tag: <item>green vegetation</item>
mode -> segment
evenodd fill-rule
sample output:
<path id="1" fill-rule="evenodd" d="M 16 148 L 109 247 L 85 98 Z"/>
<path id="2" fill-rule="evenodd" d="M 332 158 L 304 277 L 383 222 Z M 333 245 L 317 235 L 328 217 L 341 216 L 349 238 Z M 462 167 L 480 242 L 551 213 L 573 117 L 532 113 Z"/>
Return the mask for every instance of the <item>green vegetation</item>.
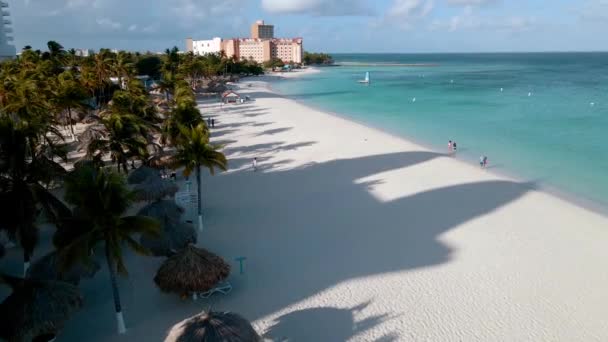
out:
<path id="1" fill-rule="evenodd" d="M 279 58 L 278 58 L 275 57 L 270 60 L 263 63 L 263 66 L 268 69 L 282 68 L 285 65 L 283 61 Z"/>
<path id="2" fill-rule="evenodd" d="M 332 56 L 328 54 L 320 53 L 316 53 L 304 52 L 304 56 L 303 61 L 305 65 L 326 65 L 333 64 L 334 62 Z"/>
<path id="3" fill-rule="evenodd" d="M 158 222 L 150 218 L 138 216 L 123 216 L 133 201 L 133 194 L 125 182 L 125 174 L 137 164 L 176 167 L 184 167 L 186 176 L 194 171 L 200 186 L 202 172 L 206 167 L 213 175 L 216 169 L 227 170 L 226 157 L 209 140 L 209 131 L 197 106 L 194 93 L 219 92 L 224 83 L 237 75 L 256 75 L 263 72 L 262 67 L 253 61 L 227 58 L 224 54 L 201 56 L 179 54 L 177 48 L 168 49 L 161 55 L 118 52 L 103 49 L 89 57 L 78 57 L 74 49 L 66 51 L 58 42 L 50 41 L 46 52 L 25 47 L 16 59 L 0 63 L 0 167 L 0 230 L 7 234 L 23 250 L 24 276 L 35 252 L 41 223 L 52 223 L 56 228 L 53 240 L 61 271 L 78 264 L 89 265 L 97 249 L 103 250 L 110 275 L 120 333 L 124 332 L 120 299 L 115 276 L 127 273 L 122 257 L 123 249 L 129 248 L 140 254 L 147 254 L 147 250 L 135 241 L 134 235 L 158 233 Z M 55 197 L 51 189 L 64 185 L 64 198 Z M 145 73 L 155 81 L 143 81 L 137 76 Z M 73 160 L 76 152 L 85 152 L 81 160 Z M 201 214 L 201 190 L 199 185 L 199 216 Z M 73 127 L 80 123 L 84 131 L 80 132 Z M 73 157 L 68 164 L 68 153 Z"/>

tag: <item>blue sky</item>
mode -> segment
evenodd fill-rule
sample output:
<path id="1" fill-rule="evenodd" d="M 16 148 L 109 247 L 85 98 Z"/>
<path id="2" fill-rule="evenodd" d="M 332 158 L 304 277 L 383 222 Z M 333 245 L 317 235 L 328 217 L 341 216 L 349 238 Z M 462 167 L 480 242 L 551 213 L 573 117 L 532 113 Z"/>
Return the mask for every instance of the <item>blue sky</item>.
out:
<path id="1" fill-rule="evenodd" d="M 159 51 L 171 46 L 184 47 L 184 38 L 206 39 L 214 36 L 227 37 L 248 36 L 251 23 L 259 18 L 275 25 L 275 35 L 284 37 L 303 36 L 306 50 L 331 52 L 433 52 L 550 51 L 608 51 L 608 0 L 355 0 L 9 0 L 15 46 L 19 49 L 28 44 L 41 49 L 49 39 L 57 40 L 67 47 L 96 49 L 103 47 L 144 51 Z"/>

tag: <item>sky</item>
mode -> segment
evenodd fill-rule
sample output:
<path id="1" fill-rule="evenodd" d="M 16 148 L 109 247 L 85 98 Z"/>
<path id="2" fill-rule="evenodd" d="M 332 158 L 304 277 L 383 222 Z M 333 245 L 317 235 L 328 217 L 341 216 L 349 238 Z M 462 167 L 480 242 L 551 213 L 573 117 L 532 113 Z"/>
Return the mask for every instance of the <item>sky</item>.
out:
<path id="1" fill-rule="evenodd" d="M 249 36 L 250 25 L 258 18 L 275 25 L 275 37 L 303 37 L 306 51 L 337 53 L 344 52 L 380 53 L 457 52 L 594 51 L 608 51 L 608 0 L 2 0 L 9 3 L 15 47 L 19 50 L 27 44 L 37 48 L 44 48 L 48 40 L 58 41 L 67 48 L 83 48 L 98 49 L 102 47 L 139 51 L 160 51 L 173 46 L 185 49 L 185 38 L 201 39 L 243 37 Z"/>

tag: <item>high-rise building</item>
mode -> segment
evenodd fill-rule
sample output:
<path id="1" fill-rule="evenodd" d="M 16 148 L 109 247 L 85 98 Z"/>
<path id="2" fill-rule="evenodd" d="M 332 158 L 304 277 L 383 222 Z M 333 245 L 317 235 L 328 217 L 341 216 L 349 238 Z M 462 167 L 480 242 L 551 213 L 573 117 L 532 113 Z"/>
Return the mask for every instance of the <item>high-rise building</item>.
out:
<path id="1" fill-rule="evenodd" d="M 270 39 L 274 38 L 274 26 L 265 24 L 263 20 L 258 20 L 252 25 L 251 30 L 251 38 L 258 39 Z"/>
<path id="2" fill-rule="evenodd" d="M 0 26 L 0 59 L 14 58 L 16 55 L 16 50 L 14 46 L 11 42 L 13 41 L 13 37 L 9 35 L 13 31 L 11 27 L 10 13 L 8 10 L 8 3 L 4 1 L 0 1 L 0 7 L 2 24 Z"/>

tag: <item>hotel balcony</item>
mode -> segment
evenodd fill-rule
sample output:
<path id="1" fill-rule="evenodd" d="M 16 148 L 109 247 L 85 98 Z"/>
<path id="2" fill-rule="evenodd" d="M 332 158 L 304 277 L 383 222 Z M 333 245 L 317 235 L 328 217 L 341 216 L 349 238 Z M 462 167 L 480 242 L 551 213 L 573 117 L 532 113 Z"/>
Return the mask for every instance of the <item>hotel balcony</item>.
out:
<path id="1" fill-rule="evenodd" d="M 6 10 L 2 10 L 1 13 L 1 15 L 6 17 L 10 16 L 10 11 Z"/>
<path id="2" fill-rule="evenodd" d="M 12 21 L 8 19 L 4 19 L 3 22 L 4 25 L 8 25 L 12 24 Z"/>
<path id="3" fill-rule="evenodd" d="M 0 6 L 1 8 L 5 8 L 9 7 L 9 4 L 8 3 L 4 1 L 0 1 Z"/>
<path id="4" fill-rule="evenodd" d="M 13 31 L 13 29 L 9 27 L 4 27 L 3 30 L 5 33 L 12 33 Z"/>

